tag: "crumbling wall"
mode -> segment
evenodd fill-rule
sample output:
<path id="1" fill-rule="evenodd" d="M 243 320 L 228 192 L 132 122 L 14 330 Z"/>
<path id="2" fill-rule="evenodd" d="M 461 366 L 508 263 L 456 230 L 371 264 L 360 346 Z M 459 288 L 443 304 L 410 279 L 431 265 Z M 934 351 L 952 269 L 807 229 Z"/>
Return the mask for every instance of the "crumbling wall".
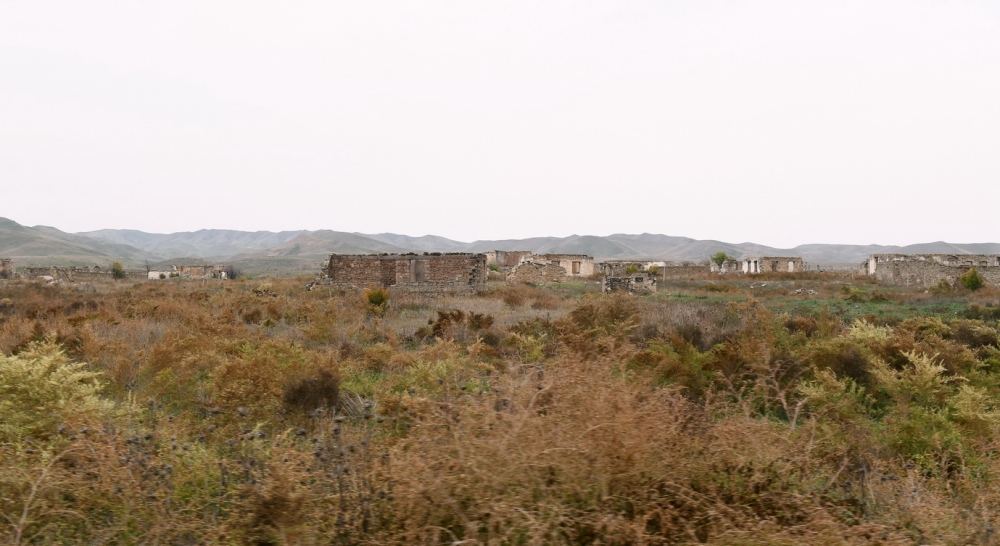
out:
<path id="1" fill-rule="evenodd" d="M 486 257 L 482 254 L 443 254 L 363 255 L 331 255 L 326 272 L 330 284 L 345 288 L 360 288 L 379 287 L 405 291 L 434 292 L 476 291 L 485 287 L 487 276 Z"/>
<path id="2" fill-rule="evenodd" d="M 486 260 L 487 266 L 494 266 L 502 270 L 508 270 L 518 265 L 525 259 L 532 255 L 532 251 L 521 250 L 517 251 L 499 250 L 494 250 L 486 253 Z"/>
<path id="3" fill-rule="evenodd" d="M 741 271 L 748 274 L 769 273 L 792 273 L 805 271 L 805 263 L 801 257 L 789 256 L 780 256 L 778 257 L 746 257 L 741 260 Z"/>
<path id="4" fill-rule="evenodd" d="M 511 272 L 507 277 L 507 282 L 514 283 L 520 283 L 538 285 L 561 282 L 567 278 L 566 270 L 562 266 L 544 262 L 525 261 L 513 268 Z"/>
<path id="5" fill-rule="evenodd" d="M 232 268 L 224 265 L 216 264 L 214 265 L 177 265 L 173 266 L 173 271 L 175 271 L 179 277 L 187 279 L 229 279 L 232 275 Z"/>
<path id="6" fill-rule="evenodd" d="M 573 277 L 591 277 L 597 273 L 595 262 L 593 257 L 585 255 L 565 254 L 542 254 L 529 258 L 534 261 L 544 261 L 561 267 L 565 270 L 567 275 Z"/>
<path id="7" fill-rule="evenodd" d="M 657 278 L 652 272 L 644 271 L 640 271 L 632 274 L 620 276 L 604 276 L 602 280 L 602 291 L 606 293 L 611 292 L 645 293 L 657 292 Z"/>
<path id="8" fill-rule="evenodd" d="M 14 264 L 12 259 L 8 258 L 0 258 L 0 279 L 6 279 L 4 280 L 14 279 L 16 275 Z"/>
<path id="9" fill-rule="evenodd" d="M 986 284 L 992 286 L 1000 286 L 1000 255 L 918 255 L 882 254 L 871 256 L 865 265 L 869 275 L 873 276 L 881 283 L 906 286 L 934 287 L 942 282 L 955 285 L 961 275 L 975 267 Z"/>

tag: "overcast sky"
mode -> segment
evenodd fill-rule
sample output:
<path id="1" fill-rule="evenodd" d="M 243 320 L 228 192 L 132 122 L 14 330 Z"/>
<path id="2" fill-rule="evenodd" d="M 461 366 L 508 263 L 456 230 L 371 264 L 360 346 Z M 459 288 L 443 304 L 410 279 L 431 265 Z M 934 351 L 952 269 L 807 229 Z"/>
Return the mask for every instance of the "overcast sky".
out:
<path id="1" fill-rule="evenodd" d="M 1000 229 L 1000 2 L 935 0 L 381 1 L 89 1 L 0 0 L 0 217 L 73 231 L 121 227 L 163 232 L 213 228 L 257 230 L 312 229 L 442 235 L 462 240 L 553 235 L 651 232 L 788 246 L 808 242 L 886 243 L 999 241 Z"/>

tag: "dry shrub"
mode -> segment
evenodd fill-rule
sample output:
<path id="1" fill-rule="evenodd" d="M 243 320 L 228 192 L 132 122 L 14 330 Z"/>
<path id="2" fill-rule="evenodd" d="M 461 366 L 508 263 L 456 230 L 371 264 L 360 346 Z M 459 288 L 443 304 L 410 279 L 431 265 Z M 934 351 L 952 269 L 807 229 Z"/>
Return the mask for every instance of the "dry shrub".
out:
<path id="1" fill-rule="evenodd" d="M 283 397 L 284 407 L 304 411 L 310 411 L 319 408 L 336 408 L 339 400 L 339 379 L 330 370 L 322 369 L 314 377 L 306 377 L 296 382 L 290 383 L 285 389 Z"/>
<path id="2" fill-rule="evenodd" d="M 391 509 L 395 518 L 382 541 L 417 543 L 464 541 L 491 543 L 683 543 L 719 540 L 738 529 L 753 537 L 761 521 L 771 521 L 794 537 L 809 532 L 809 523 L 821 517 L 841 532 L 849 530 L 851 518 L 821 486 L 834 470 L 819 466 L 800 450 L 794 449 L 780 427 L 766 421 L 741 418 L 710 425 L 703 413 L 672 391 L 640 388 L 612 375 L 610 362 L 568 360 L 550 368 L 542 381 L 533 374 L 512 377 L 488 396 L 471 399 L 421 420 L 393 451 L 388 477 L 394 484 Z"/>

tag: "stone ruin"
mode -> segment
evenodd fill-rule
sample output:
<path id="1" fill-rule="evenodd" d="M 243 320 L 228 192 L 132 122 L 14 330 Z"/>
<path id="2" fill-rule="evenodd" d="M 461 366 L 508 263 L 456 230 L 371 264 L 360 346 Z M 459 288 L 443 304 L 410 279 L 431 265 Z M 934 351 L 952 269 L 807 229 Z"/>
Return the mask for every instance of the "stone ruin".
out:
<path id="1" fill-rule="evenodd" d="M 534 261 L 529 258 L 515 266 L 507 276 L 507 282 L 528 284 L 535 285 L 542 285 L 561 282 L 567 278 L 567 271 L 561 266 L 544 261 Z"/>
<path id="2" fill-rule="evenodd" d="M 525 258 L 537 262 L 546 262 L 553 265 L 557 265 L 563 268 L 568 276 L 573 277 L 591 277 L 597 272 L 594 258 L 588 255 L 572 254 L 540 254 Z"/>
<path id="3" fill-rule="evenodd" d="M 634 261 L 619 261 L 609 261 L 599 264 L 602 277 L 602 292 L 618 292 L 641 293 L 656 292 L 657 284 L 662 277 L 666 267 L 666 262 Z"/>
<path id="4" fill-rule="evenodd" d="M 487 267 L 498 269 L 502 271 L 509 271 L 518 265 L 524 260 L 532 255 L 532 251 L 520 250 L 511 251 L 505 250 L 493 250 L 485 253 Z"/>
<path id="5" fill-rule="evenodd" d="M 906 286 L 918 286 L 929 288 L 944 282 L 954 286 L 958 278 L 975 267 L 985 283 L 994 286 L 1000 286 L 1000 255 L 902 254 L 873 254 L 861 266 L 863 273 L 873 277 L 881 283 Z"/>
<path id="6" fill-rule="evenodd" d="M 9 258 L 0 258 L 0 279 L 9 280 L 14 279 L 16 275 L 16 271 L 14 265 L 13 260 Z"/>
<path id="7" fill-rule="evenodd" d="M 462 253 L 427 253 L 423 254 L 405 254 L 331 255 L 321 283 L 347 289 L 379 288 L 426 293 L 476 292 L 485 288 L 487 279 L 486 255 L 482 254 Z"/>
<path id="8" fill-rule="evenodd" d="M 159 274 L 167 273 L 166 278 L 179 277 L 183 279 L 220 279 L 225 280 L 233 277 L 233 268 L 229 266 L 218 264 L 212 265 L 176 265 L 166 272 L 155 272 L 157 279 L 161 278 Z M 147 278 L 152 279 L 152 276 L 147 275 Z"/>
<path id="9" fill-rule="evenodd" d="M 805 263 L 801 257 L 786 256 L 784 257 L 747 257 L 742 259 L 740 271 L 747 274 L 772 273 L 793 273 L 805 271 Z"/>
<path id="10" fill-rule="evenodd" d="M 23 267 L 18 270 L 18 277 L 25 279 L 39 279 L 52 282 L 87 282 L 113 279 L 113 272 L 111 267 L 102 267 L 98 265 L 92 266 L 72 266 L 68 267 L 58 266 L 31 266 Z M 125 277 L 131 279 L 140 279 L 145 278 L 145 272 L 137 270 L 125 270 Z"/>

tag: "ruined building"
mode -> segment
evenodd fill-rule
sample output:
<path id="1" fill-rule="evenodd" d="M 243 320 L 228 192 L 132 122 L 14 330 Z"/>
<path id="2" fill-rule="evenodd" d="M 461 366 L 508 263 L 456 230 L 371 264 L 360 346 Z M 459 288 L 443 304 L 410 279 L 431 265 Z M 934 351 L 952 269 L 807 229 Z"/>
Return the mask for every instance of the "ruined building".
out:
<path id="1" fill-rule="evenodd" d="M 429 253 L 423 254 L 346 255 L 331 254 L 326 271 L 327 281 L 334 286 L 345 288 L 369 288 L 374 287 L 423 292 L 473 292 L 485 288 L 487 277 L 486 257 L 482 254 L 460 253 Z"/>
<path id="2" fill-rule="evenodd" d="M 542 261 L 562 267 L 570 277 L 592 277 L 596 272 L 596 268 L 594 258 L 586 255 L 570 254 L 541 254 L 530 257 L 534 261 Z"/>
<path id="3" fill-rule="evenodd" d="M 621 291 L 633 293 L 642 292 L 655 292 L 657 283 L 662 277 L 667 266 L 667 262 L 635 261 L 628 261 L 619 260 L 603 262 L 599 266 L 602 277 L 602 292 L 616 292 Z"/>
<path id="4" fill-rule="evenodd" d="M 748 257 L 742 259 L 741 272 L 751 274 L 781 272 L 801 272 L 805 270 L 805 265 L 802 257 Z"/>
<path id="5" fill-rule="evenodd" d="M 232 268 L 228 266 L 218 265 L 180 265 L 172 266 L 172 272 L 176 274 L 171 276 L 186 279 L 227 279 L 232 277 Z"/>
<path id="6" fill-rule="evenodd" d="M 497 268 L 506 271 L 520 264 L 526 258 L 532 255 L 532 251 L 520 250 L 516 251 L 496 250 L 485 252 L 487 266 Z"/>
<path id="7" fill-rule="evenodd" d="M 14 279 L 16 272 L 14 267 L 13 260 L 9 258 L 0 258 L 0 279 Z"/>
<path id="8" fill-rule="evenodd" d="M 879 282 L 898 285 L 931 287 L 937 285 L 943 281 L 953 285 L 959 277 L 971 269 L 975 267 L 986 283 L 993 286 L 1000 286 L 1000 255 L 963 255 L 929 254 L 908 255 L 904 254 L 876 254 L 869 257 L 861 266 L 867 275 L 875 277 Z"/>
<path id="9" fill-rule="evenodd" d="M 558 265 L 545 261 L 536 261 L 529 258 L 513 267 L 507 277 L 507 282 L 540 285 L 561 282 L 567 278 L 567 271 Z"/>
<path id="10" fill-rule="evenodd" d="M 723 261 L 721 265 L 711 260 L 709 261 L 710 272 L 722 274 L 741 272 L 743 268 L 743 261 L 731 258 L 728 258 Z"/>

